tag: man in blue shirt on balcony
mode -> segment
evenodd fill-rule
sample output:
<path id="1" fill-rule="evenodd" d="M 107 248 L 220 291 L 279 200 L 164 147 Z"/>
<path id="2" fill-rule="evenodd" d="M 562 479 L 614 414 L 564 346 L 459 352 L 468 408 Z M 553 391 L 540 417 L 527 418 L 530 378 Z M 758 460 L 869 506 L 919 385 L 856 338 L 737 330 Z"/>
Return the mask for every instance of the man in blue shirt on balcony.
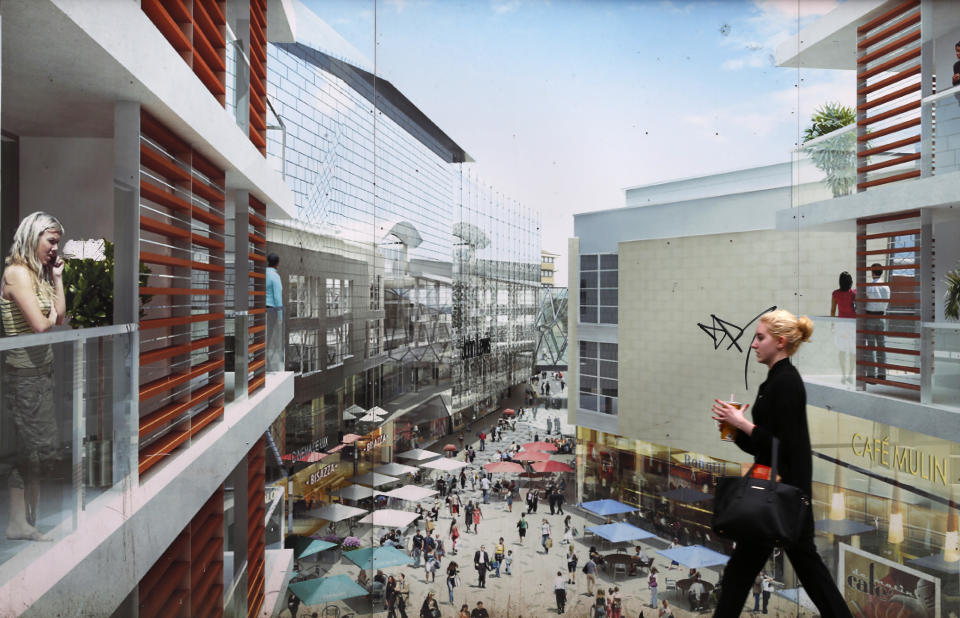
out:
<path id="1" fill-rule="evenodd" d="M 267 255 L 266 282 L 267 331 L 267 348 L 266 353 L 267 371 L 284 371 L 283 314 L 282 293 L 282 281 L 277 269 L 280 260 L 278 255 L 272 252 Z"/>

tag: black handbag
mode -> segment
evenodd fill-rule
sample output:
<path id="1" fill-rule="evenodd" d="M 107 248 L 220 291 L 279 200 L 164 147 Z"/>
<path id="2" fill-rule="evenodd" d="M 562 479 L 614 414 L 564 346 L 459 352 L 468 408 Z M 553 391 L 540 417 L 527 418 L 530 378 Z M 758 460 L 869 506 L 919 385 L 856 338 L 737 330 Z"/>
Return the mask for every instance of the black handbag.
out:
<path id="1" fill-rule="evenodd" d="M 775 546 L 788 546 L 794 544 L 802 530 L 811 502 L 797 487 L 776 481 L 779 444 L 778 438 L 773 438 L 772 444 L 770 480 L 752 477 L 756 463 L 744 477 L 722 477 L 715 488 L 714 509 L 711 527 L 718 536 L 736 541 Z"/>

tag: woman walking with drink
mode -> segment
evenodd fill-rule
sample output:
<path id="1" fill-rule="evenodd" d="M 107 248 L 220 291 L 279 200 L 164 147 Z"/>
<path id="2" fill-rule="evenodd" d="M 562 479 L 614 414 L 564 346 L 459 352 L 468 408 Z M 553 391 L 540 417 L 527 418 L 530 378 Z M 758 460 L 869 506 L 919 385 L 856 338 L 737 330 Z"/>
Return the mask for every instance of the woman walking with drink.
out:
<path id="1" fill-rule="evenodd" d="M 807 498 L 811 495 L 812 473 L 811 447 L 806 414 L 806 396 L 802 379 L 789 358 L 812 335 L 813 325 L 807 316 L 797 317 L 785 310 L 777 310 L 765 314 L 760 318 L 751 347 L 755 352 L 758 361 L 769 368 L 767 379 L 760 386 L 753 410 L 753 423 L 743 415 L 748 406 L 739 409 L 728 402 L 715 401 L 712 410 L 714 419 L 736 429 L 735 443 L 743 450 L 754 455 L 755 464 L 771 466 L 772 439 L 779 439 L 779 453 L 777 467 L 783 483 L 797 487 Z M 852 616 L 814 545 L 814 524 L 811 510 L 807 508 L 798 540 L 784 548 L 805 590 L 822 615 L 842 618 Z M 774 548 L 764 543 L 743 541 L 738 543 L 725 570 L 721 585 L 721 594 L 714 616 L 721 618 L 739 616 L 756 577 Z"/>

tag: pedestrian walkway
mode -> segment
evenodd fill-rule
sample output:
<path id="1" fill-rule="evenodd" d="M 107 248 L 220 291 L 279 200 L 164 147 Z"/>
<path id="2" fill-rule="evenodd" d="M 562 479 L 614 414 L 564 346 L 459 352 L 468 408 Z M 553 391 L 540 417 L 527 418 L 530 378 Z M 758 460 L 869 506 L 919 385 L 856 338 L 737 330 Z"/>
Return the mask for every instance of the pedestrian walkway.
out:
<path id="1" fill-rule="evenodd" d="M 519 542 L 517 523 L 526 508 L 524 501 L 526 490 L 521 483 L 521 498 L 515 501 L 511 513 L 505 501 L 491 494 L 489 504 L 483 504 L 479 486 L 474 490 L 469 482 L 460 495 L 464 506 L 469 501 L 480 503 L 482 515 L 478 533 L 465 531 L 462 509 L 457 519 L 461 535 L 457 554 L 450 554 L 451 542 L 449 534 L 452 518 L 446 508 L 442 509 L 436 527 L 448 552 L 442 561 L 435 581 L 428 582 L 423 568 L 397 567 L 385 570 L 387 575 L 405 574 L 411 590 L 406 614 L 416 618 L 428 592 L 434 592 L 444 617 L 455 618 L 462 603 L 472 609 L 481 600 L 492 618 L 537 617 L 557 612 L 553 585 L 558 570 L 567 575 L 567 546 L 562 543 L 564 514 L 550 514 L 549 504 L 542 500 L 537 511 L 526 516 L 529 527 L 524 543 Z M 567 586 L 566 615 L 585 618 L 595 597 L 587 596 L 586 576 L 581 572 L 591 545 L 599 545 L 598 539 L 583 537 L 584 527 L 597 524 L 569 510 L 572 526 L 579 532 L 572 543 L 579 560 L 574 577 L 576 583 Z M 614 573 L 598 572 L 596 584 L 608 589 L 618 585 L 623 597 L 623 617 L 657 616 L 649 606 L 651 596 L 646 575 L 614 577 Z M 467 442 L 477 449 L 477 458 L 470 470 L 482 470 L 482 465 L 496 459 L 496 449 L 506 449 L 513 441 L 520 445 L 537 437 L 544 439 L 545 417 L 540 409 L 536 421 L 517 421 L 515 430 L 504 431 L 502 441 L 487 441 L 485 450 L 481 452 L 475 435 L 467 436 Z M 499 578 L 494 572 L 487 573 L 486 588 L 479 588 L 477 573 L 473 565 L 475 552 L 484 544 L 492 560 L 495 546 L 502 536 L 506 549 L 514 552 L 510 575 L 502 568 Z M 686 570 L 660 569 L 660 598 L 668 598 L 676 618 L 685 618 L 698 615 L 686 610 L 687 602 L 667 590 L 666 579 L 683 579 Z M 369 616 L 372 608 L 367 598 L 337 602 L 341 616 Z M 769 616 L 811 616 L 775 594 Z M 456 561 L 460 569 L 461 584 L 454 589 L 454 605 L 449 604 L 445 572 L 450 561 Z M 347 574 L 356 580 L 359 569 L 342 558 L 323 575 Z M 552 530 L 553 546 L 546 554 L 540 543 L 540 526 L 545 518 Z M 654 538 L 641 543 L 656 560 L 656 550 L 666 546 L 666 541 Z M 322 614 L 323 606 L 302 605 L 297 615 L 309 617 L 314 611 Z M 363 536 L 363 545 L 380 544 L 371 530 Z M 575 465 L 574 455 L 555 455 L 551 459 Z M 382 600 L 374 603 L 373 615 L 382 616 L 386 614 Z M 409 552 L 414 529 L 411 525 L 404 539 L 404 548 Z M 719 574 L 707 569 L 704 578 L 715 583 Z M 494 479 L 517 479 L 517 475 L 495 474 Z M 575 474 L 566 474 L 567 486 L 575 485 Z M 438 473 L 432 473 L 428 480 L 431 489 Z M 433 506 L 433 501 L 424 501 L 424 507 Z M 753 609 L 752 596 L 746 609 Z M 603 554 L 611 549 L 598 547 Z M 661 557 L 660 564 L 670 565 Z"/>

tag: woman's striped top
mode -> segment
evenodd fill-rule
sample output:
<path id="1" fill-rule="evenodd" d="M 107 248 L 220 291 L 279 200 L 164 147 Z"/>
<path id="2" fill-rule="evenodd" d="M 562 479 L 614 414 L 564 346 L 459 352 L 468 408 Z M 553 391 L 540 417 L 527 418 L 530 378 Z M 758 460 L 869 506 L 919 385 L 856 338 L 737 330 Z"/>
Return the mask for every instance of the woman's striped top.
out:
<path id="1" fill-rule="evenodd" d="M 43 368 L 53 362 L 53 353 L 51 345 L 41 345 L 5 351 L 4 358 L 5 364 L 14 368 L 27 369 Z M 27 321 L 20 307 L 14 300 L 10 300 L 0 297 L 0 320 L 2 324 L 4 336 L 14 336 L 22 334 L 32 334 L 33 330 Z M 43 316 L 49 316 L 53 303 L 53 299 L 42 293 L 39 285 L 35 282 L 34 289 Z"/>

